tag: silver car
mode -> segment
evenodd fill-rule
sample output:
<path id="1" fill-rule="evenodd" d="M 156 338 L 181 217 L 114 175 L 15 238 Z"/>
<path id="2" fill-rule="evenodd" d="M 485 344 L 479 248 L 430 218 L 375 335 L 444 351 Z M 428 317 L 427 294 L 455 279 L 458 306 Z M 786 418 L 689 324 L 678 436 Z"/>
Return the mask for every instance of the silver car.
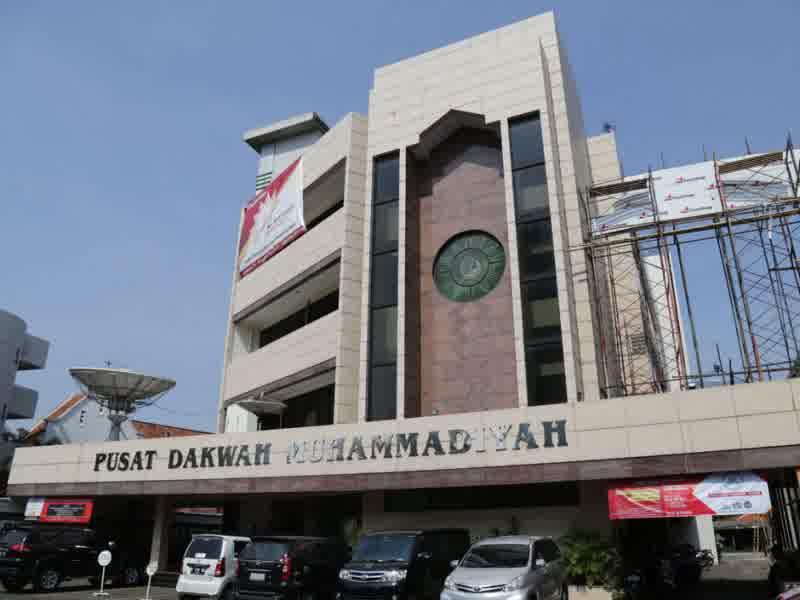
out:
<path id="1" fill-rule="evenodd" d="M 485 539 L 473 545 L 461 560 L 451 563 L 455 570 L 446 578 L 440 600 L 568 600 L 568 589 L 561 554 L 555 542 L 550 538 L 518 535 Z"/>

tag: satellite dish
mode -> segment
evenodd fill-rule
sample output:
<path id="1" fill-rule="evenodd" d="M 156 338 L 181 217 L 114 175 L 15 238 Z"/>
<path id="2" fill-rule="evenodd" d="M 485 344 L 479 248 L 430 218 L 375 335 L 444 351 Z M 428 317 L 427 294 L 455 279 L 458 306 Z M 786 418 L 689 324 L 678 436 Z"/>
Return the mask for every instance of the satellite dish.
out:
<path id="1" fill-rule="evenodd" d="M 174 380 L 138 373 L 124 369 L 98 368 L 71 368 L 69 373 L 86 396 L 108 410 L 108 415 L 111 425 L 108 440 L 115 441 L 120 440 L 121 425 L 136 409 L 152 405 L 176 385 Z"/>
<path id="2" fill-rule="evenodd" d="M 236 404 L 245 409 L 257 415 L 272 414 L 282 414 L 286 411 L 287 406 L 284 402 L 277 400 L 272 400 L 252 399 L 239 400 Z"/>

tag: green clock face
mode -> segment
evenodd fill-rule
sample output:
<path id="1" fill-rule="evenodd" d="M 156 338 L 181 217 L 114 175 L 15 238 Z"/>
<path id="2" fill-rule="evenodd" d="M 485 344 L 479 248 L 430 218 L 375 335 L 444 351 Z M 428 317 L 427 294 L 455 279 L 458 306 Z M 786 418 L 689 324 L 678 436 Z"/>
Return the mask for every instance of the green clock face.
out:
<path id="1" fill-rule="evenodd" d="M 503 273 L 505 265 L 505 252 L 499 241 L 488 233 L 479 231 L 469 231 L 457 235 L 448 240 L 440 250 L 434 264 L 433 277 L 439 292 L 449 299 L 458 302 L 466 302 L 478 299 L 486 295 L 496 287 Z"/>

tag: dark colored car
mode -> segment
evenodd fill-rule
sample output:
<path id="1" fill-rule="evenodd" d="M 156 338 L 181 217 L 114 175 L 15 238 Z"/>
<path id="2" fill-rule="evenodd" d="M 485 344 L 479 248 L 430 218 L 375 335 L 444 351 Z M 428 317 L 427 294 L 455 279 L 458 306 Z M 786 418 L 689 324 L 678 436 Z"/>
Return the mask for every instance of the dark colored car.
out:
<path id="1" fill-rule="evenodd" d="M 331 538 L 288 536 L 253 537 L 251 542 L 240 552 L 238 563 L 238 584 L 236 596 L 239 600 L 263 600 L 267 598 L 300 598 L 307 600 L 332 597 L 336 589 L 338 573 L 349 557 L 349 549 L 343 541 Z"/>
<path id="2" fill-rule="evenodd" d="M 337 600 L 407 600 L 438 599 L 445 580 L 452 570 L 450 562 L 460 560 L 470 546 L 469 532 L 465 529 L 432 529 L 412 531 L 387 531 L 371 533 L 361 538 L 350 560 L 340 572 Z"/>
<path id="3" fill-rule="evenodd" d="M 134 585 L 140 581 L 144 563 L 142 557 L 100 537 L 95 530 L 71 526 L 19 524 L 0 533 L 0 581 L 5 589 L 10 592 L 19 591 L 31 582 L 35 591 L 54 591 L 61 582 L 72 578 L 98 576 L 100 572 L 97 560 L 99 552 L 109 549 L 112 553 L 112 563 L 107 569 L 107 576 L 112 578 L 116 584 Z"/>

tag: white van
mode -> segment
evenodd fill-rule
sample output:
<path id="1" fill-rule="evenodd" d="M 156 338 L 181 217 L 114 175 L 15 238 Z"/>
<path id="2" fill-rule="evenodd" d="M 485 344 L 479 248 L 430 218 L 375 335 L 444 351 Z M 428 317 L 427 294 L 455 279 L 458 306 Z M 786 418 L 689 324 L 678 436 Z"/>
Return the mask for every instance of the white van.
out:
<path id="1" fill-rule="evenodd" d="M 234 596 L 238 555 L 251 540 L 245 537 L 210 534 L 193 535 L 191 542 L 185 552 L 181 567 L 181 572 L 176 587 L 179 600 L 187 600 L 192 597 L 232 600 Z"/>

